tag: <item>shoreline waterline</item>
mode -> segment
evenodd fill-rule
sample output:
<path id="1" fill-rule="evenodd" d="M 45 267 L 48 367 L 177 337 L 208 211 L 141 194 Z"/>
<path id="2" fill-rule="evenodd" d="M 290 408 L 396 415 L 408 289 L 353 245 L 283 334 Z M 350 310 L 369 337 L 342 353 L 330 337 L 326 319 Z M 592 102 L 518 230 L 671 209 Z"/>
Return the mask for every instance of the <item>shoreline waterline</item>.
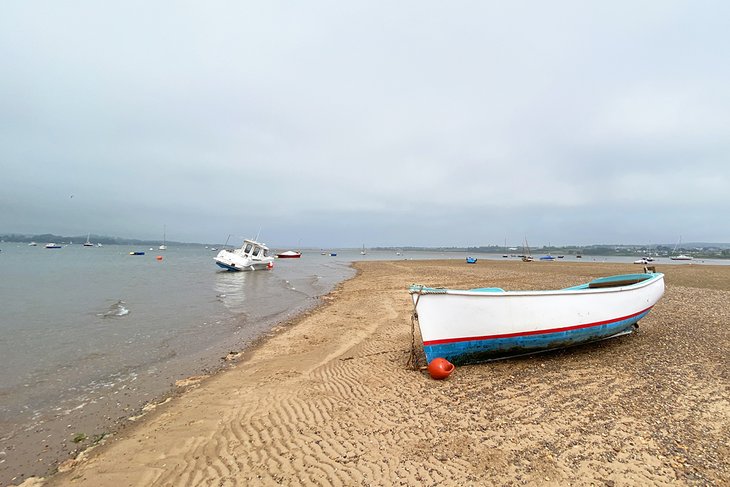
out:
<path id="1" fill-rule="evenodd" d="M 127 247 L 113 246 L 89 249 L 75 247 L 52 251 L 24 246 L 15 250 L 5 247 L 1 264 L 4 277 L 0 291 L 8 303 L 0 312 L 0 355 L 5 372 L 0 384 L 0 486 L 31 476 L 48 475 L 65 459 L 99 442 L 128 423 L 128 418 L 176 393 L 176 384 L 190 377 L 205 376 L 230 366 L 232 359 L 281 323 L 308 312 L 335 284 L 353 273 L 346 262 L 310 259 L 295 263 L 280 262 L 274 272 L 265 271 L 233 273 L 218 271 L 207 252 L 169 247 L 159 262 L 153 256 L 129 256 Z"/>

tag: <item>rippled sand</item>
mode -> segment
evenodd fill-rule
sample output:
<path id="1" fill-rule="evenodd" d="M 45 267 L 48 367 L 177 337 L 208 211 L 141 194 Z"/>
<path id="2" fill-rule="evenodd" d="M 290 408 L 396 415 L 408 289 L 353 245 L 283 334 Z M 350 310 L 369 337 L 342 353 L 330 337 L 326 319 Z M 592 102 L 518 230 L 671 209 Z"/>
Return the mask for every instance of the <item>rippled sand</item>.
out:
<path id="1" fill-rule="evenodd" d="M 410 346 L 410 300 L 406 288 L 413 283 L 458 287 L 497 286 L 510 290 L 566 287 L 600 276 L 636 271 L 638 266 L 620 264 L 480 261 L 472 267 L 456 261 L 358 262 L 358 275 L 327 296 L 322 307 L 281 327 L 259 346 L 238 359 L 238 366 L 210 378 L 185 382 L 181 393 L 96 449 L 62 466 L 63 472 L 50 479 L 49 485 L 123 486 L 186 485 L 548 485 L 727 485 L 730 481 L 730 266 L 656 266 L 666 274 L 666 294 L 643 321 L 637 334 L 562 351 L 460 368 L 446 381 L 435 381 L 405 366 Z"/>

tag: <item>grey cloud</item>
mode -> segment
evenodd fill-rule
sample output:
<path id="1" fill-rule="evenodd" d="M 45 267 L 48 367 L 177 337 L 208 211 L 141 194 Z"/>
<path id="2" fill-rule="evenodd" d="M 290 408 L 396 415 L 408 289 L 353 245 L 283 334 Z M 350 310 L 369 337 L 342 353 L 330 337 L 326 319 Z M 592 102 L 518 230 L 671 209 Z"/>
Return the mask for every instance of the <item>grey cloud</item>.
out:
<path id="1" fill-rule="evenodd" d="M 268 229 L 269 243 L 313 245 L 474 245 L 529 238 L 534 244 L 674 241 L 680 233 L 690 240 L 730 241 L 728 227 L 716 224 L 730 209 L 727 195 L 730 112 L 730 68 L 725 60 L 728 35 L 723 23 L 730 6 L 673 2 L 590 4 L 575 2 L 520 4 L 470 2 L 454 5 L 432 2 L 345 4 L 312 1 L 305 4 L 134 2 L 113 6 L 92 2 L 7 4 L 0 20 L 0 60 L 10 68 L 0 79 L 1 231 L 116 234 L 156 239 L 164 222 L 171 240 L 218 241 L 229 233 L 254 233 L 261 225 Z"/>

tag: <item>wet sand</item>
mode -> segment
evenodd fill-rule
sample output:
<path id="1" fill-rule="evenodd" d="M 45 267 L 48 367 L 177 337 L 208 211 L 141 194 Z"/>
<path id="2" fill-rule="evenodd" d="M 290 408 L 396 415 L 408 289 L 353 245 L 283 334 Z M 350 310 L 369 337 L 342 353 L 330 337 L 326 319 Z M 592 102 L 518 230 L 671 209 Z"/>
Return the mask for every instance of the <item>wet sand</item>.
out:
<path id="1" fill-rule="evenodd" d="M 639 266 L 597 263 L 480 261 L 472 267 L 456 261 L 401 261 L 356 263 L 357 275 L 326 296 L 324 305 L 277 329 L 264 342 L 241 356 L 236 367 L 209 378 L 181 384 L 181 393 L 74 461 L 66 462 L 46 486 L 246 485 L 729 485 L 730 473 L 730 266 L 656 265 L 666 276 L 666 294 L 641 324 L 637 334 L 556 352 L 458 368 L 447 381 L 436 381 L 405 366 L 411 345 L 409 284 L 415 283 L 465 288 L 497 285 L 507 290 L 562 288 L 606 275 L 637 271 Z"/>

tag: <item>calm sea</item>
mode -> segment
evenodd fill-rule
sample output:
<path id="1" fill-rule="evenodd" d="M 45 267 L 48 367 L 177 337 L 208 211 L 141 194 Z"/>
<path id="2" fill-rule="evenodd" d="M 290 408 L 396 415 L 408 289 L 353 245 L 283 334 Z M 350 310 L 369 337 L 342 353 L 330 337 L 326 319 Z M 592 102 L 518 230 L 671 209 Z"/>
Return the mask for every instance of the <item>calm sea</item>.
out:
<path id="1" fill-rule="evenodd" d="M 85 247 L 78 244 L 52 249 L 5 242 L 0 247 L 0 411 L 0 486 L 33 475 L 44 475 L 76 449 L 84 447 L 125 422 L 145 404 L 171 391 L 176 380 L 213 371 L 225 366 L 224 355 L 241 350 L 282 321 L 314 305 L 339 282 L 355 274 L 349 265 L 353 260 L 465 258 L 464 252 L 370 252 L 363 257 L 358 250 L 338 250 L 335 258 L 317 251 L 305 252 L 301 259 L 276 260 L 273 271 L 231 273 L 219 270 L 212 260 L 215 253 L 203 247 L 170 247 L 165 251 L 123 246 Z M 629 262 L 633 259 L 584 257 L 583 261 L 602 260 Z M 144 250 L 147 255 L 129 256 L 131 250 Z M 480 259 L 501 259 L 501 256 L 479 255 Z"/>

